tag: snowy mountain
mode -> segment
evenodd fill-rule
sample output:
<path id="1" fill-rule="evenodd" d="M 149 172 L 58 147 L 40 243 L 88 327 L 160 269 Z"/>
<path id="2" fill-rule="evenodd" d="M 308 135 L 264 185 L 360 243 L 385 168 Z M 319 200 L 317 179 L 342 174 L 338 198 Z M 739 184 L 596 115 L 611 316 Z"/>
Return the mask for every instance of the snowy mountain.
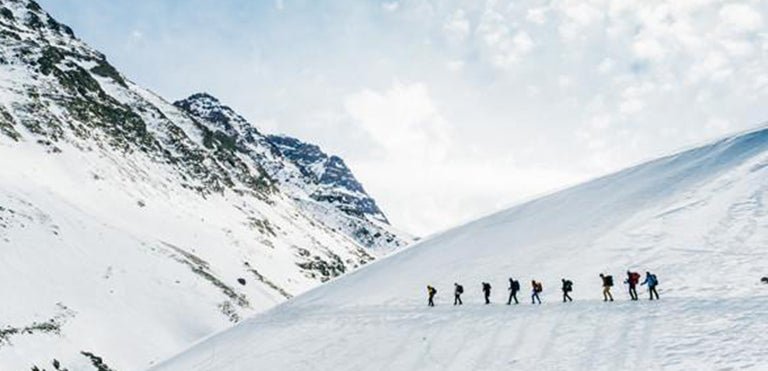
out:
<path id="1" fill-rule="evenodd" d="M 0 310 L 0 370 L 126 370 L 143 369 L 206 336 L 346 272 L 371 262 L 377 256 L 405 245 L 411 238 L 394 230 L 368 194 L 348 190 L 354 175 L 336 161 L 328 161 L 320 179 L 302 175 L 300 166 L 254 127 L 210 96 L 194 96 L 175 105 L 126 79 L 101 54 L 76 38 L 72 29 L 54 20 L 32 0 L 0 0 L 0 284 L 0 290 L 6 299 Z M 374 208 L 356 208 L 366 198 Z M 207 113 L 203 101 L 217 102 Z M 322 197 L 337 194 L 351 197 Z"/>
<path id="2" fill-rule="evenodd" d="M 198 93 L 173 104 L 193 116 L 209 129 L 213 136 L 224 141 L 262 166 L 270 177 L 280 185 L 281 191 L 292 197 L 303 206 L 305 211 L 324 221 L 325 224 L 350 236 L 363 246 L 370 248 L 376 254 L 384 254 L 406 245 L 411 239 L 407 234 L 393 229 L 373 198 L 368 195 L 341 158 L 328 155 L 317 146 L 287 136 L 263 135 L 250 123 L 216 98 L 206 93 Z"/>
<path id="3" fill-rule="evenodd" d="M 298 168 L 301 174 L 309 184 L 315 185 L 316 189 L 310 195 L 313 199 L 330 203 L 351 215 L 369 217 L 385 223 L 388 221 L 373 199 L 368 195 L 341 158 L 334 156 L 329 156 L 316 145 L 305 143 L 293 137 L 272 135 L 267 138 L 276 148 Z"/>
<path id="4" fill-rule="evenodd" d="M 438 235 L 295 298 L 275 308 L 201 342 L 152 370 L 230 370 L 272 369 L 277 370 L 426 370 L 579 369 L 602 370 L 631 369 L 763 369 L 768 362 L 768 321 L 768 286 L 760 283 L 768 261 L 768 127 L 734 136 L 624 170 L 517 206 Z M 629 301 L 623 281 L 627 270 L 653 272 L 659 277 L 661 301 L 648 301 L 644 286 L 640 290 L 640 302 Z M 505 306 L 507 277 L 516 277 L 523 285 L 520 305 Z M 599 272 L 615 276 L 614 302 L 602 302 Z M 530 280 L 544 281 L 543 305 L 530 305 Z M 561 303 L 560 278 L 574 281 L 573 303 Z M 465 285 L 464 306 L 452 306 L 454 281 Z M 492 283 L 492 305 L 483 305 L 480 282 Z M 437 287 L 437 307 L 426 307 L 426 285 Z"/>

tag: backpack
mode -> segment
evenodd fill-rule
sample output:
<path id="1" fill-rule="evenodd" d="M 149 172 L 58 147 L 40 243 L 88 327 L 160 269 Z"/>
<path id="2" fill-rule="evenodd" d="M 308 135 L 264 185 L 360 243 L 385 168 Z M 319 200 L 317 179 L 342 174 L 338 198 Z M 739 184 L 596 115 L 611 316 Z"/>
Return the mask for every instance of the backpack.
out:
<path id="1" fill-rule="evenodd" d="M 614 285 L 613 279 L 612 275 L 605 276 L 606 286 L 611 287 Z"/>
<path id="2" fill-rule="evenodd" d="M 641 277 L 639 273 L 635 272 L 631 272 L 630 275 L 630 280 L 629 278 L 630 283 L 635 284 L 637 284 L 639 281 Z"/>
<path id="3" fill-rule="evenodd" d="M 573 291 L 572 290 L 572 285 L 573 285 L 572 281 L 568 280 L 567 279 L 564 283 L 564 291 L 569 292 Z"/>
<path id="4" fill-rule="evenodd" d="M 541 283 L 540 282 L 536 282 L 534 286 L 534 291 L 537 293 L 539 293 L 543 291 L 543 287 Z"/>
<path id="5" fill-rule="evenodd" d="M 462 294 L 464 290 L 463 287 L 464 286 L 459 285 L 456 287 L 456 291 L 458 294 Z"/>
<path id="6" fill-rule="evenodd" d="M 428 292 L 430 295 L 434 295 L 438 292 L 437 291 L 434 287 L 430 286 L 428 288 Z"/>
<path id="7" fill-rule="evenodd" d="M 653 284 L 653 286 L 657 286 L 659 283 L 659 282 L 656 275 L 655 274 L 651 274 L 651 281 Z"/>
<path id="8" fill-rule="evenodd" d="M 519 281 L 515 280 L 514 279 L 511 283 L 511 290 L 516 292 L 520 290 L 520 285 Z"/>

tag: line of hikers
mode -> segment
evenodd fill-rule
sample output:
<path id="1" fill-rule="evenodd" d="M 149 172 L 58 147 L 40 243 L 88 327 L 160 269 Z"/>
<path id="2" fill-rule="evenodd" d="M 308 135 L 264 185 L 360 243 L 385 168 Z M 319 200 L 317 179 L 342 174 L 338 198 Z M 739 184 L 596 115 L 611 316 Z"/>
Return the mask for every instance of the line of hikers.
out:
<path id="1" fill-rule="evenodd" d="M 648 285 L 649 300 L 659 300 L 659 295 L 657 289 L 659 282 L 655 274 L 650 272 L 646 272 L 645 280 L 640 284 L 641 275 L 637 272 L 627 271 L 627 277 L 624 281 L 624 284 L 628 285 L 628 290 L 631 300 L 638 301 L 637 285 Z M 614 285 L 613 276 L 600 273 L 599 276 L 602 281 L 602 292 L 604 301 L 614 301 L 611 289 Z M 511 305 L 514 299 L 515 304 L 519 304 L 517 294 L 522 290 L 519 281 L 509 277 L 509 297 L 506 305 Z M 543 286 L 541 282 L 532 279 L 531 284 L 531 304 L 541 304 L 541 300 L 539 295 L 543 290 Z M 570 294 L 573 290 L 573 281 L 563 278 L 561 281 L 561 289 L 563 296 L 563 302 L 572 302 L 573 300 Z M 463 303 L 461 296 L 464 292 L 463 286 L 458 283 L 454 283 L 454 305 L 462 305 Z M 482 291 L 484 295 L 485 304 L 490 304 L 491 284 L 487 282 L 482 282 Z M 434 298 L 437 293 L 437 289 L 430 285 L 427 286 L 428 300 L 428 306 L 435 306 Z"/>

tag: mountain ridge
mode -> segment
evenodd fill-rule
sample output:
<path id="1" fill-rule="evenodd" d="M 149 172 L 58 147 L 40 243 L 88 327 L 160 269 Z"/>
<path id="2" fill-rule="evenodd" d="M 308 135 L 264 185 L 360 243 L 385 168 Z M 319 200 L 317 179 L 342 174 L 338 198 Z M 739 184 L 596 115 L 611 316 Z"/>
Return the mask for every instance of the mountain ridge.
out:
<path id="1" fill-rule="evenodd" d="M 255 162 L 261 165 L 270 179 L 283 186 L 282 191 L 303 202 L 316 202 L 324 206 L 336 209 L 343 213 L 344 217 L 328 222 L 331 226 L 342 230 L 362 245 L 386 253 L 405 245 L 409 237 L 401 238 L 397 235 L 403 233 L 389 230 L 389 222 L 374 200 L 368 195 L 341 158 L 334 155 L 328 155 L 317 146 L 286 135 L 264 135 L 243 117 L 208 93 L 196 93 L 187 98 L 174 102 L 174 105 L 198 119 L 201 124 L 208 127 L 211 133 L 209 141 L 218 140 L 233 149 L 246 154 Z M 324 216 L 317 214 L 318 219 Z"/>
<path id="2" fill-rule="evenodd" d="M 0 369 L 49 369 L 53 363 L 69 370 L 98 370 L 97 362 L 115 370 L 143 369 L 197 340 L 340 275 L 349 272 L 409 243 L 412 238 L 373 217 L 346 212 L 334 204 L 311 198 L 314 185 L 303 181 L 287 182 L 287 174 L 299 173 L 294 164 L 272 148 L 262 133 L 232 110 L 232 119 L 241 118 L 232 129 L 249 137 L 236 144 L 215 121 L 191 114 L 126 78 L 99 53 L 30 0 L 1 0 L 0 5 L 0 171 L 0 259 L 5 263 L 0 275 L 0 290 L 13 299 L 14 304 L 3 308 L 0 335 Z"/>

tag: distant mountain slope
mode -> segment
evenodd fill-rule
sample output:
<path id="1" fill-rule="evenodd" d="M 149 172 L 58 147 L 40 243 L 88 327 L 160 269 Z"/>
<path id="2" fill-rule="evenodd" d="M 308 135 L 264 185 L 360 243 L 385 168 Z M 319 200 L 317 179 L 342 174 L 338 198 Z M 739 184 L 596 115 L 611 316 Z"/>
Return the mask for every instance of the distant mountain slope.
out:
<path id="1" fill-rule="evenodd" d="M 313 184 L 317 187 L 311 195 L 313 199 L 333 204 L 350 215 L 370 217 L 388 224 L 387 219 L 371 197 L 365 191 L 341 158 L 334 156 L 329 156 L 316 145 L 305 143 L 292 137 L 271 135 L 267 138 L 278 150 L 296 166 L 309 183 Z"/>
<path id="2" fill-rule="evenodd" d="M 768 286 L 758 282 L 766 272 L 768 236 L 768 128 L 725 138 L 704 146 L 652 161 L 512 208 L 443 233 L 314 290 L 192 347 L 153 370 L 218 371 L 250 370 L 253 364 L 267 369 L 406 370 L 593 369 L 762 369 L 768 360 L 764 345 L 768 340 Z M 627 269 L 655 272 L 660 279 L 661 302 L 649 302 L 642 286 L 640 302 L 630 302 L 622 284 Z M 516 277 L 522 283 L 521 306 L 505 306 L 507 277 Z M 616 303 L 602 302 L 600 272 L 614 275 Z M 543 306 L 529 304 L 530 279 L 544 281 Z M 574 303 L 561 303 L 560 278 L 574 281 Z M 454 281 L 465 285 L 464 307 L 451 306 Z M 480 285 L 484 280 L 493 284 L 492 306 L 483 306 Z M 437 308 L 426 308 L 426 284 L 438 287 Z"/>
<path id="3" fill-rule="evenodd" d="M 101 54 L 76 38 L 70 28 L 56 21 L 31 0 L 0 0 L 0 282 L 0 289 L 7 301 L 0 309 L 0 370 L 56 369 L 97 370 L 102 362 L 115 371 L 142 369 L 199 339 L 339 275 L 371 262 L 376 256 L 406 244 L 410 237 L 395 232 L 381 215 L 354 214 L 332 202 L 310 197 L 317 190 L 303 181 L 292 182 L 283 177 L 301 172 L 263 134 L 234 114 L 226 120 L 214 116 L 202 117 L 169 103 L 121 75 Z"/>
<path id="4" fill-rule="evenodd" d="M 263 167 L 271 178 L 279 184 L 282 191 L 295 199 L 304 206 L 305 211 L 312 214 L 327 225 L 348 235 L 362 245 L 371 249 L 375 254 L 384 254 L 406 245 L 411 239 L 407 234 L 394 230 L 374 200 L 368 195 L 341 158 L 327 155 L 319 147 L 287 136 L 263 135 L 240 115 L 211 95 L 204 93 L 198 93 L 173 104 L 193 116 L 209 129 L 213 136 L 230 144 L 232 148 L 248 156 Z"/>

